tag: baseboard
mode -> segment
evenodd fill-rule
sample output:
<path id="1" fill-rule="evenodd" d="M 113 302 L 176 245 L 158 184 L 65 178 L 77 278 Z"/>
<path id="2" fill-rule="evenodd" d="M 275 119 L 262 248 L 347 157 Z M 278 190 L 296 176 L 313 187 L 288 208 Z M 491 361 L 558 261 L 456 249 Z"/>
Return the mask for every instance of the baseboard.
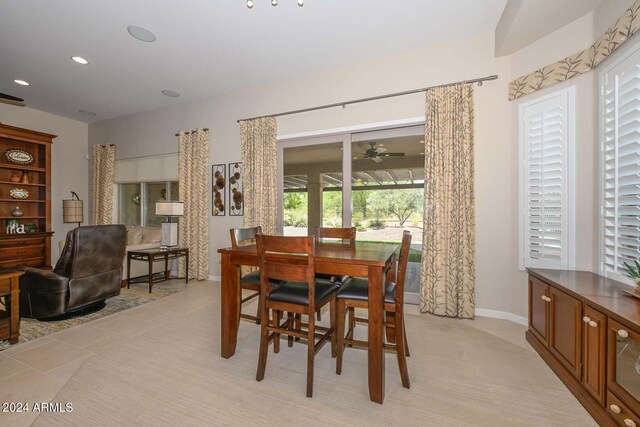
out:
<path id="1" fill-rule="evenodd" d="M 503 319 L 507 320 L 526 326 L 529 324 L 527 318 L 508 312 L 501 311 L 476 308 L 475 311 L 476 316 Z"/>

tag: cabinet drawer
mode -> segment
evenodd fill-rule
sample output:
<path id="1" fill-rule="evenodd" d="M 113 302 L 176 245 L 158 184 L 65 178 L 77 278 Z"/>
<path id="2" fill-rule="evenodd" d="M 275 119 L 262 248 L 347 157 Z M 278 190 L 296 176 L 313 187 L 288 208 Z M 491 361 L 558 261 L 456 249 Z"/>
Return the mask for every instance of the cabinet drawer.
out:
<path id="1" fill-rule="evenodd" d="M 44 256 L 28 258 L 27 259 L 21 258 L 17 258 L 8 260 L 0 261 L 0 268 L 9 268 L 19 266 L 24 266 L 39 267 L 44 265 Z"/>
<path id="2" fill-rule="evenodd" d="M 41 237 L 35 238 L 17 237 L 19 238 L 4 239 L 0 239 L 0 248 L 11 247 L 31 246 L 38 245 L 45 245 L 45 239 Z"/>
<path id="3" fill-rule="evenodd" d="M 611 417 L 613 417 L 618 425 L 628 427 L 640 427 L 640 418 L 630 410 L 629 410 L 627 406 L 610 391 L 607 392 L 607 411 Z"/>
<path id="4" fill-rule="evenodd" d="M 35 257 L 39 256 L 44 255 L 44 245 L 39 245 L 37 246 L 11 247 L 12 248 L 0 248 L 0 259 L 24 258 Z"/>

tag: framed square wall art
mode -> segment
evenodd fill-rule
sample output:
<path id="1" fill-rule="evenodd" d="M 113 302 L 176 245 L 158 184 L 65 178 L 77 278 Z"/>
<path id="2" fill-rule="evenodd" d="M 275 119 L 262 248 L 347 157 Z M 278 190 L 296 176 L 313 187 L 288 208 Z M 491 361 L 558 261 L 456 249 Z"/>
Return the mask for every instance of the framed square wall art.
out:
<path id="1" fill-rule="evenodd" d="M 243 176 L 242 162 L 229 163 L 229 216 L 243 216 L 244 212 Z"/>
<path id="2" fill-rule="evenodd" d="M 225 201 L 226 179 L 226 164 L 219 164 L 215 165 L 212 165 L 212 216 L 225 216 Z"/>

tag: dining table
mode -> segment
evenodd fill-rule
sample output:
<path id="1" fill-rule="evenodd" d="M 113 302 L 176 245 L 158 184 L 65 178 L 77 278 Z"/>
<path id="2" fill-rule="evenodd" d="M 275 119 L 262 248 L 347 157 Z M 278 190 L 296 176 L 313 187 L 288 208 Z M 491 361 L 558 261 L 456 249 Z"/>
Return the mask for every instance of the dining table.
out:
<path id="1" fill-rule="evenodd" d="M 358 242 L 354 245 L 334 242 L 315 242 L 315 272 L 320 273 L 361 277 L 367 277 L 369 285 L 368 294 L 368 387 L 371 401 L 382 404 L 384 400 L 385 384 L 385 355 L 384 351 L 385 323 L 384 298 L 385 280 L 394 280 L 395 270 L 392 266 L 395 262 L 396 245 L 386 243 Z M 259 266 L 256 244 L 234 248 L 224 248 L 217 250 L 221 258 L 221 357 L 230 359 L 236 351 L 241 305 L 240 266 Z M 295 262 L 294 256 L 291 262 Z"/>

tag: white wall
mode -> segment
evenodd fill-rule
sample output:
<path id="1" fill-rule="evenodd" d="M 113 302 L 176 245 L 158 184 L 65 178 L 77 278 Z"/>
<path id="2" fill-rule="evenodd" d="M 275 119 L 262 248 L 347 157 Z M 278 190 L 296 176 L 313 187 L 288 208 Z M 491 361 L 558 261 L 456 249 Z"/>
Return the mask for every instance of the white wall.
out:
<path id="1" fill-rule="evenodd" d="M 52 153 L 52 183 L 51 187 L 52 207 L 52 229 L 55 233 L 52 239 L 51 249 L 52 257 L 51 262 L 55 264 L 59 256 L 58 241 L 64 239 L 68 231 L 74 228 L 77 224 L 65 224 L 62 220 L 62 200 L 71 198 L 70 191 L 75 191 L 84 202 L 85 225 L 88 224 L 87 215 L 90 204 L 88 197 L 88 187 L 89 183 L 87 171 L 88 124 L 26 107 L 17 107 L 4 104 L 0 104 L 0 122 L 11 125 L 56 135 L 58 136 L 53 140 Z"/>

